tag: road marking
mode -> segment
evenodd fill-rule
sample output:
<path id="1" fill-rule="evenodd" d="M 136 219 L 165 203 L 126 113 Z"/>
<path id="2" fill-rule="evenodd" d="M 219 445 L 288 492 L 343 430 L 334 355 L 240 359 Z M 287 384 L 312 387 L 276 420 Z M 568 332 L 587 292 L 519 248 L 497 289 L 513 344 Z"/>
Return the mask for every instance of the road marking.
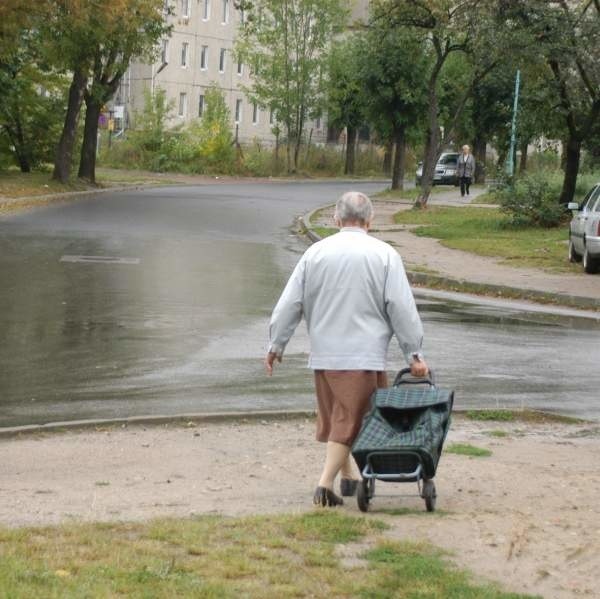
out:
<path id="1" fill-rule="evenodd" d="M 60 260 L 60 262 L 78 263 L 101 263 L 120 264 L 137 265 L 141 262 L 139 258 L 127 257 L 105 256 L 68 255 L 63 255 Z"/>

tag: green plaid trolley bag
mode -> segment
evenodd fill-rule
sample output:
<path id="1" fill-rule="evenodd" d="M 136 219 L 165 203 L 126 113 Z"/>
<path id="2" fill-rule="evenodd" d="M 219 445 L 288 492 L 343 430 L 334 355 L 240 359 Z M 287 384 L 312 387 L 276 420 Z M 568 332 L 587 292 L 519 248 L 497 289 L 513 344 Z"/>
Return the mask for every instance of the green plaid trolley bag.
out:
<path id="1" fill-rule="evenodd" d="M 390 482 L 417 482 L 420 495 L 424 500 L 428 511 L 435 510 L 436 490 L 433 481 L 449 426 L 454 396 L 454 392 L 437 388 L 431 372 L 428 378 L 418 379 L 407 377 L 411 369 L 403 369 L 398 373 L 392 387 L 378 390 L 371 396 L 371 408 L 364 418 L 361 429 L 352 447 L 352 454 L 362 475 L 357 491 L 358 508 L 366 513 L 375 490 L 375 480 Z"/>

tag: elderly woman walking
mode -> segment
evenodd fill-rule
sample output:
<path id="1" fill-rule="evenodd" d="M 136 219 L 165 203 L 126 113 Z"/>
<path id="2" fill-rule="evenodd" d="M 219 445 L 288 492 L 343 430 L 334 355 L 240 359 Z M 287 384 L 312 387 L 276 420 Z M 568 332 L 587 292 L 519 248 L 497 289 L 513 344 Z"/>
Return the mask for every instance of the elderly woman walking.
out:
<path id="1" fill-rule="evenodd" d="M 312 245 L 304 254 L 296 266 L 273 312 L 270 324 L 270 343 L 265 361 L 267 372 L 271 376 L 275 361 L 281 362 L 285 348 L 304 314 L 311 344 L 309 365 L 314 371 L 317 402 L 317 440 L 327 444 L 325 462 L 313 499 L 315 505 L 338 506 L 344 502 L 334 491 L 334 479 L 341 472 L 341 495 L 350 496 L 356 492 L 357 483 L 350 457 L 350 448 L 359 431 L 363 417 L 369 407 L 370 396 L 376 388 L 387 386 L 385 370 L 387 352 L 391 337 L 395 335 L 414 376 L 426 376 L 428 369 L 421 353 L 423 329 L 400 256 L 391 246 L 366 234 L 373 219 L 373 207 L 369 198 L 360 192 L 348 192 L 337 201 L 334 219 L 340 232 Z"/>
<path id="2" fill-rule="evenodd" d="M 475 173 L 475 157 L 471 154 L 469 145 L 462 145 L 462 154 L 460 154 L 457 163 L 457 175 L 459 179 L 461 196 L 469 195 L 471 183 Z"/>

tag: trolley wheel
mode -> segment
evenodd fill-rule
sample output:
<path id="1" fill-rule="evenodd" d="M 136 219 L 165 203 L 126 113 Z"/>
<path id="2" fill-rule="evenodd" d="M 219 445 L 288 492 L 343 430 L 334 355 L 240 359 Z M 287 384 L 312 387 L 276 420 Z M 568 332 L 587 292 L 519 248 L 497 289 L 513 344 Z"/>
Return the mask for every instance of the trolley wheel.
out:
<path id="1" fill-rule="evenodd" d="M 357 502 L 359 509 L 363 512 L 367 512 L 369 508 L 370 499 L 372 498 L 374 485 L 371 485 L 369 480 L 363 479 L 358 483 L 356 498 L 357 496 Z"/>
<path id="2" fill-rule="evenodd" d="M 435 485 L 433 480 L 424 480 L 422 490 L 421 496 L 425 501 L 426 508 L 428 512 L 432 512 L 435 510 L 436 500 L 437 495 Z"/>

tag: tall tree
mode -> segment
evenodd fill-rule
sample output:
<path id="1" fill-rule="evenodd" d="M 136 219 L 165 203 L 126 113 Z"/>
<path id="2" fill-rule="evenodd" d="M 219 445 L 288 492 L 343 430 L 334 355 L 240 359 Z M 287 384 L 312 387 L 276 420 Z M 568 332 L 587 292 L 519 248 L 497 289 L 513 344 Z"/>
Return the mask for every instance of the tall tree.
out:
<path id="1" fill-rule="evenodd" d="M 427 71 L 429 59 L 423 39 L 409 31 L 393 27 L 379 19 L 375 19 L 370 25 L 368 33 L 363 38 L 363 43 L 357 58 L 360 78 L 363 86 L 363 98 L 370 121 L 378 131 L 381 137 L 391 139 L 394 145 L 394 159 L 392 169 L 392 189 L 402 189 L 404 180 L 406 136 L 422 125 L 427 98 L 423 73 Z"/>
<path id="2" fill-rule="evenodd" d="M 344 174 L 353 174 L 355 170 L 355 149 L 358 130 L 365 122 L 365 100 L 363 90 L 362 72 L 357 67 L 357 60 L 364 46 L 359 35 L 354 35 L 339 41 L 333 46 L 329 56 L 328 74 L 327 107 L 328 124 L 339 129 L 346 128 L 346 154 L 344 170 Z"/>
<path id="3" fill-rule="evenodd" d="M 123 76 L 133 57 L 148 57 L 156 54 L 158 41 L 172 29 L 165 19 L 169 11 L 165 9 L 164 0 L 103 0 L 103 2 L 94 2 L 90 8 L 91 21 L 101 23 L 101 27 L 95 31 L 89 47 L 92 59 L 91 79 L 84 92 L 86 112 L 80 162 L 78 176 L 95 184 L 98 123 L 102 108 L 114 95 Z"/>
<path id="4" fill-rule="evenodd" d="M 251 2 L 241 0 L 238 4 L 247 15 L 236 44 L 236 55 L 250 66 L 252 71 L 252 84 L 244 90 L 251 100 L 273 112 L 278 122 L 283 125 L 287 138 L 287 172 L 296 172 L 302 138 L 307 119 L 320 113 L 325 100 L 325 73 L 327 66 L 327 50 L 335 34 L 341 31 L 348 14 L 347 0 L 255 0 Z"/>

